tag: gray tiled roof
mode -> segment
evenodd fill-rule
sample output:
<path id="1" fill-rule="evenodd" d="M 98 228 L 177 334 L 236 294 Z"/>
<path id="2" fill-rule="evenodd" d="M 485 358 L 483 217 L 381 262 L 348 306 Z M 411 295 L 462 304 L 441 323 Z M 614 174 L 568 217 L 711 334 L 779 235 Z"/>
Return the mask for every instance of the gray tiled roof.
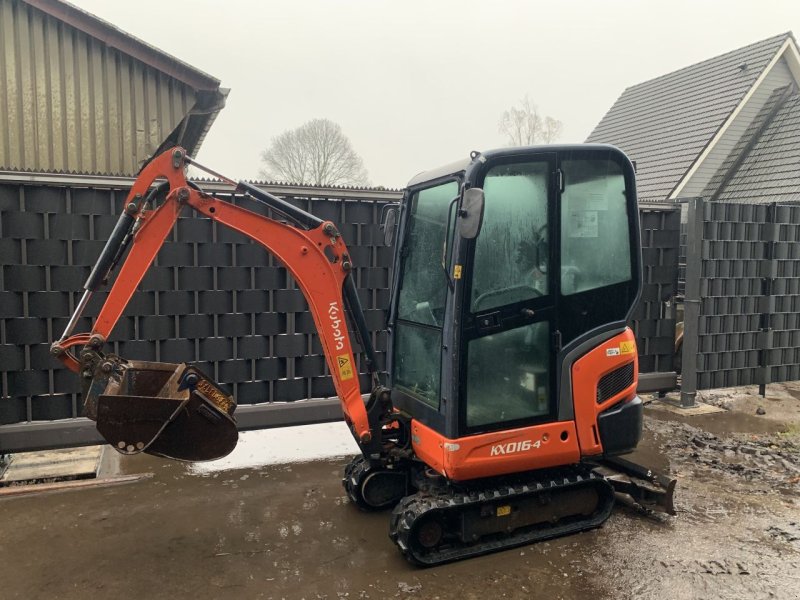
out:
<path id="1" fill-rule="evenodd" d="M 742 201 L 777 202 L 796 201 L 800 200 L 800 94 L 795 92 L 783 105 L 773 117 L 739 167 L 733 177 L 717 198 L 722 201 Z"/>
<path id="2" fill-rule="evenodd" d="M 588 137 L 587 142 L 611 143 L 621 148 L 637 163 L 637 184 L 640 200 L 657 201 L 666 199 L 744 96 L 791 33 L 785 33 L 679 70 L 626 89 Z"/>
<path id="3" fill-rule="evenodd" d="M 794 91 L 792 84 L 775 89 L 759 112 L 752 120 L 733 148 L 701 192 L 700 196 L 712 200 L 717 200 L 724 189 L 729 185 L 748 154 L 752 149 L 767 126 L 786 100 Z"/>

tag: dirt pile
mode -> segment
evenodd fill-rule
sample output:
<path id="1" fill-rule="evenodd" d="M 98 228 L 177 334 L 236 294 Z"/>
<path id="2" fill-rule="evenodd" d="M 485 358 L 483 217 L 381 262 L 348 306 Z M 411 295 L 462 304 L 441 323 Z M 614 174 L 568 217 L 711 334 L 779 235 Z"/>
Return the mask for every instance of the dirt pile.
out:
<path id="1" fill-rule="evenodd" d="M 777 433 L 770 434 L 734 433 L 717 435 L 685 423 L 652 419 L 648 419 L 645 426 L 656 435 L 662 451 L 668 456 L 673 466 L 690 467 L 699 471 L 703 470 L 726 473 L 754 484 L 792 492 L 800 492 L 800 443 L 796 437 Z"/>

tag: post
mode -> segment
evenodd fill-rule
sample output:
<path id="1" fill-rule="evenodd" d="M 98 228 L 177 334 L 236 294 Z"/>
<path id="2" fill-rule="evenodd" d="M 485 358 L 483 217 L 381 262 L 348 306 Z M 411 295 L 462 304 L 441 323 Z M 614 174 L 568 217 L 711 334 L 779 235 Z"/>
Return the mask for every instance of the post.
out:
<path id="1" fill-rule="evenodd" d="M 766 397 L 766 386 L 770 380 L 769 353 L 773 346 L 773 339 L 772 316 L 775 311 L 775 303 L 774 290 L 778 264 L 776 257 L 777 243 L 780 239 L 780 227 L 777 216 L 778 210 L 778 203 L 772 203 L 767 207 L 766 222 L 762 230 L 765 252 L 761 262 L 759 274 L 762 282 L 762 295 L 759 299 L 760 327 L 758 338 L 759 362 L 757 378 L 759 387 L 759 393 L 762 397 Z"/>
<path id="2" fill-rule="evenodd" d="M 681 407 L 688 408 L 696 405 L 699 330 L 700 302 L 700 282 L 702 271 L 702 248 L 704 213 L 704 203 L 702 198 L 691 198 L 688 203 L 686 259 L 684 306 L 684 327 L 682 351 Z"/>

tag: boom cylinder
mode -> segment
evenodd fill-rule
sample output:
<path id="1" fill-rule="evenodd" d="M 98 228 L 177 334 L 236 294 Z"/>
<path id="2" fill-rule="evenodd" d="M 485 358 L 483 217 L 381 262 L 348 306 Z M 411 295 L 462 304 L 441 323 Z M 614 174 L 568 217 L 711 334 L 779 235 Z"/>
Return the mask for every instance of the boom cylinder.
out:
<path id="1" fill-rule="evenodd" d="M 237 188 L 246 192 L 256 199 L 269 206 L 279 212 L 293 219 L 298 223 L 310 229 L 320 226 L 324 221 L 318 217 L 307 212 L 293 205 L 246 182 L 238 182 Z"/>
<path id="2" fill-rule="evenodd" d="M 87 305 L 93 293 L 107 277 L 111 268 L 120 255 L 125 241 L 132 229 L 135 222 L 135 215 L 137 209 L 135 204 L 129 204 L 120 216 L 113 230 L 83 287 L 84 292 L 59 341 L 63 340 L 70 336 Z"/>
<path id="3" fill-rule="evenodd" d="M 348 311 L 352 319 L 355 328 L 367 362 L 367 368 L 370 374 L 373 378 L 377 377 L 377 365 L 376 354 L 370 337 L 368 328 L 352 274 L 349 274 L 344 281 L 343 289 L 344 297 Z"/>
<path id="4" fill-rule="evenodd" d="M 130 204 L 120 216 L 96 263 L 87 280 L 83 288 L 88 291 L 95 291 L 106 278 L 119 252 L 126 237 L 131 230 L 135 222 L 135 215 L 137 209 L 135 204 Z"/>

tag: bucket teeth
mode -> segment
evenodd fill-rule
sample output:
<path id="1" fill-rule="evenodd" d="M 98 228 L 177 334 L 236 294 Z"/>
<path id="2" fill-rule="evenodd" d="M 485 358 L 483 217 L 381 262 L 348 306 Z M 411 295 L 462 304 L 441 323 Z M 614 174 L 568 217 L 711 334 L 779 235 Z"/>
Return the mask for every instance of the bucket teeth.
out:
<path id="1" fill-rule="evenodd" d="M 172 459 L 188 461 L 202 461 L 220 458 L 231 452 L 238 441 L 238 433 L 233 415 L 236 407 L 235 400 L 198 369 L 182 364 L 136 361 L 128 361 L 112 355 L 94 358 L 85 365 L 84 404 L 84 415 L 96 421 L 98 432 L 119 452 L 128 455 L 143 452 Z"/>

